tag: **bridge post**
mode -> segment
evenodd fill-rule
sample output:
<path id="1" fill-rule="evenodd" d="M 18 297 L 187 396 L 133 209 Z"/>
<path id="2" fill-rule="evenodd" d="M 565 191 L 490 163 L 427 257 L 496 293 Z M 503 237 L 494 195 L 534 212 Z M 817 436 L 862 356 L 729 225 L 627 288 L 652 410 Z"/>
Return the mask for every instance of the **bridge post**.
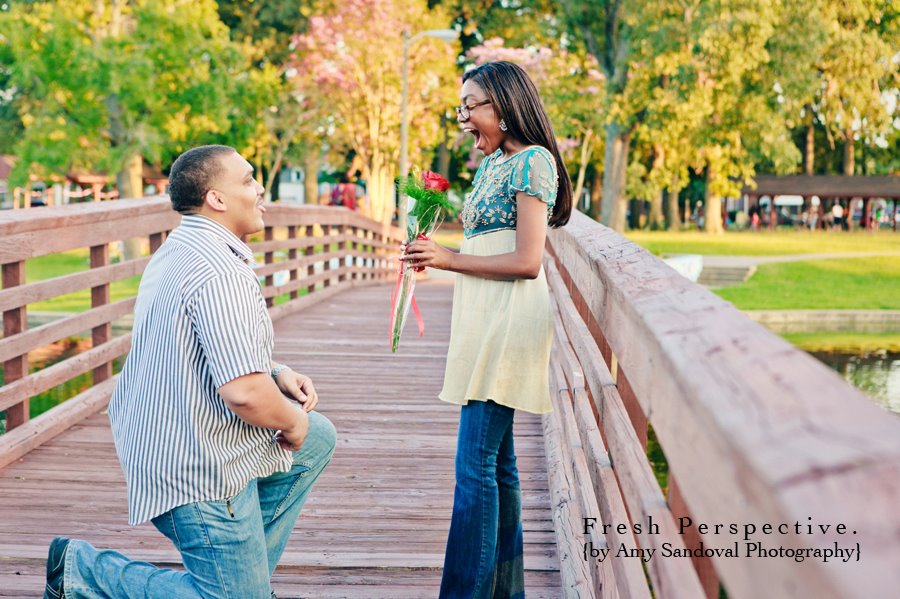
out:
<path id="1" fill-rule="evenodd" d="M 273 241 L 274 237 L 274 228 L 270 226 L 266 226 L 264 230 L 264 240 L 267 242 Z M 267 265 L 274 263 L 274 251 L 266 251 L 264 254 L 264 263 Z M 274 274 L 269 274 L 265 276 L 265 287 L 271 287 L 274 283 Z M 266 306 L 269 308 L 274 307 L 274 296 L 266 298 Z"/>
<path id="2" fill-rule="evenodd" d="M 107 266 L 109 262 L 109 243 L 90 247 L 90 268 L 93 269 Z M 96 308 L 108 304 L 110 300 L 110 284 L 108 282 L 91 288 L 91 307 Z M 92 347 L 97 348 L 111 339 L 111 322 L 107 322 L 92 328 Z M 112 362 L 106 362 L 99 365 L 92 370 L 93 384 L 96 385 L 112 376 Z"/>
<path id="3" fill-rule="evenodd" d="M 26 306 L 21 306 L 3 312 L 4 339 L 27 330 Z M 26 376 L 28 369 L 27 353 L 8 359 L 4 364 L 4 385 L 7 385 Z M 25 284 L 25 265 L 23 260 L 2 265 L 2 285 L 5 289 Z M 6 409 L 6 426 L 8 431 L 25 423 L 29 418 L 29 399 L 25 398 L 19 403 Z"/>
<path id="4" fill-rule="evenodd" d="M 315 253 L 315 249 L 314 245 L 307 241 L 304 250 L 304 255 L 311 258 Z M 305 227 L 305 237 L 308 239 L 314 237 L 314 227 L 311 225 Z M 307 277 L 312 277 L 315 273 L 314 263 L 310 262 L 307 267 Z M 315 284 L 307 286 L 307 291 L 309 295 L 315 291 Z"/>
<path id="5" fill-rule="evenodd" d="M 708 599 L 718 599 L 720 582 L 711 558 L 703 556 L 690 557 L 702 588 Z M 690 512 L 677 484 L 676 479 L 670 470 L 668 478 L 667 502 L 674 519 L 686 517 L 696 521 Z M 702 540 L 700 535 L 695 527 L 691 527 L 681 536 L 687 549 L 696 550 L 700 548 Z"/>
<path id="6" fill-rule="evenodd" d="M 614 373 L 614 379 L 633 428 L 644 451 L 646 452 L 648 444 L 648 420 L 639 403 L 624 371 L 617 367 Z"/>
<path id="7" fill-rule="evenodd" d="M 297 225 L 290 225 L 288 228 L 288 239 L 292 242 L 296 241 L 297 237 Z M 296 246 L 292 243 L 290 248 L 288 251 L 288 260 L 292 262 L 296 260 L 298 256 L 298 252 Z M 289 270 L 289 280 L 294 281 L 298 279 L 298 268 L 295 266 Z M 298 298 L 298 290 L 295 289 L 290 292 L 290 301 Z"/>
<path id="8" fill-rule="evenodd" d="M 154 233 L 149 236 L 149 250 L 151 255 L 157 251 L 161 246 L 165 238 L 165 234 L 161 232 L 159 233 Z"/>
<path id="9" fill-rule="evenodd" d="M 340 240 L 338 247 L 340 256 L 339 261 L 339 270 L 342 270 L 346 264 L 346 255 L 349 244 L 346 238 L 346 235 L 349 230 L 347 226 L 342 224 L 343 225 L 338 225 L 337 229 Z M 338 275 L 338 281 L 339 283 L 347 280 L 347 275 L 343 273 Z"/>
<path id="10" fill-rule="evenodd" d="M 350 226 L 349 229 L 351 236 L 350 248 L 351 252 L 351 263 L 353 267 L 351 274 L 351 280 L 358 280 L 364 278 L 364 275 L 357 272 L 356 268 L 357 264 L 357 250 L 361 245 L 358 241 L 360 237 L 360 229 L 355 226 Z"/>
<path id="11" fill-rule="evenodd" d="M 332 247 L 332 242 L 331 238 L 333 234 L 333 225 L 322 225 L 325 241 L 323 245 L 323 249 L 326 256 L 331 253 Z M 331 262 L 330 258 L 326 258 L 323 265 L 323 272 L 327 272 L 331 270 Z M 331 284 L 331 276 L 325 278 L 323 282 L 323 288 L 328 288 Z"/>

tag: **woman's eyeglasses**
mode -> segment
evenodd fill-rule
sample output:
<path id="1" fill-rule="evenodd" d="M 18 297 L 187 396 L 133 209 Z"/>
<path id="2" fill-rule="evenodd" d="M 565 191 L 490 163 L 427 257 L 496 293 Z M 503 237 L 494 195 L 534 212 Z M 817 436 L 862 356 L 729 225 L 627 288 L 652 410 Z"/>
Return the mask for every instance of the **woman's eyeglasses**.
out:
<path id="1" fill-rule="evenodd" d="M 469 105 L 464 104 L 460 106 L 454 107 L 458 118 L 464 121 L 470 119 L 471 111 L 476 108 L 483 105 L 490 104 L 491 100 L 489 99 Z"/>

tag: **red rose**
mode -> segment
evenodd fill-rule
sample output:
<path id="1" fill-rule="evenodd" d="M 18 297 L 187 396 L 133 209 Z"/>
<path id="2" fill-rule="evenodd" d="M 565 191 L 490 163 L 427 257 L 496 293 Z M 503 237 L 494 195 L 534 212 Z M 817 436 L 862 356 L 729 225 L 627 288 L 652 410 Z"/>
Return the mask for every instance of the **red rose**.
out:
<path id="1" fill-rule="evenodd" d="M 429 170 L 424 172 L 422 176 L 423 182 L 425 189 L 432 189 L 441 192 L 447 191 L 450 185 L 448 181 L 443 177 L 441 175 Z"/>

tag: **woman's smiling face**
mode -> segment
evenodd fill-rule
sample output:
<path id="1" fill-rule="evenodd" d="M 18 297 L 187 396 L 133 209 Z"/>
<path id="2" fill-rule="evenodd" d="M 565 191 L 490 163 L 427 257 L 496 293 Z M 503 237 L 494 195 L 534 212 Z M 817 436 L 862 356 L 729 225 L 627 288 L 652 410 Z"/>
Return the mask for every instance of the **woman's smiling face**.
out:
<path id="1" fill-rule="evenodd" d="M 465 132 L 471 133 L 474 137 L 476 149 L 488 156 L 502 146 L 506 139 L 507 134 L 499 128 L 499 121 L 491 103 L 480 104 L 487 101 L 488 97 L 484 90 L 476 83 L 470 79 L 463 84 L 460 93 L 461 105 L 473 107 L 469 109 L 469 118 L 464 120 L 460 114 L 457 118 L 460 126 Z"/>

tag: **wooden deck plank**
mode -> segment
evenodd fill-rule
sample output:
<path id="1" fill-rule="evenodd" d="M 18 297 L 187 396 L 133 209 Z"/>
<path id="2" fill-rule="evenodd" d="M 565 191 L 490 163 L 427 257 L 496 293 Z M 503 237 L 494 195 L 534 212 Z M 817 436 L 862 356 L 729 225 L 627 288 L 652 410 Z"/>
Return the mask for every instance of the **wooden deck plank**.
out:
<path id="1" fill-rule="evenodd" d="M 420 599 L 436 597 L 452 502 L 453 460 L 459 408 L 438 401 L 449 334 L 452 287 L 447 281 L 420 282 L 417 293 L 427 328 L 424 338 L 416 337 L 415 325 L 409 324 L 396 356 L 389 353 L 387 286 L 364 287 L 345 292 L 276 322 L 275 358 L 314 378 L 320 397 L 320 411 L 332 419 L 339 433 L 336 455 L 309 498 L 272 583 L 279 597 Z M 167 564 L 178 564 L 178 553 L 151 525 L 128 527 L 124 482 L 105 413 L 88 419 L 0 471 L 0 597 L 33 597 L 41 593 L 47 544 L 55 534 L 86 539 L 99 547 L 117 549 L 132 557 Z M 518 461 L 522 482 L 527 596 L 547 599 L 562 596 L 540 417 L 519 413 L 515 424 Z"/>

